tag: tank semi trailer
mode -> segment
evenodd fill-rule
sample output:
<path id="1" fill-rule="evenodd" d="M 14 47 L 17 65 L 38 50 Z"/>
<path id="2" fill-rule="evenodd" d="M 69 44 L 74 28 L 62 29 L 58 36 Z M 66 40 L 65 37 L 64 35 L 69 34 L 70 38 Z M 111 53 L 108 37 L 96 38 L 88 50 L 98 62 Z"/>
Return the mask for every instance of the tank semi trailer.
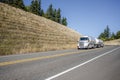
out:
<path id="1" fill-rule="evenodd" d="M 78 41 L 77 49 L 78 48 L 79 49 L 83 49 L 81 48 L 86 49 L 92 48 L 103 47 L 104 46 L 103 41 L 99 39 L 91 37 L 92 36 L 84 36 L 80 37 L 80 39 Z"/>
<path id="2" fill-rule="evenodd" d="M 103 41 L 100 39 L 95 38 L 95 47 L 97 48 L 104 47 Z"/>

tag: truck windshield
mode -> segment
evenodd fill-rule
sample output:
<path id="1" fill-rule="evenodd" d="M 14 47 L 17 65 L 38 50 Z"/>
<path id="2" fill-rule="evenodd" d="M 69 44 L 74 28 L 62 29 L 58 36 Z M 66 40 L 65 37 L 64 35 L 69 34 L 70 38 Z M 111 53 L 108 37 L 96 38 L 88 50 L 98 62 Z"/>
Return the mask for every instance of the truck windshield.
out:
<path id="1" fill-rule="evenodd" d="M 83 37 L 79 39 L 81 40 L 79 41 L 85 41 L 89 39 L 85 37 Z"/>

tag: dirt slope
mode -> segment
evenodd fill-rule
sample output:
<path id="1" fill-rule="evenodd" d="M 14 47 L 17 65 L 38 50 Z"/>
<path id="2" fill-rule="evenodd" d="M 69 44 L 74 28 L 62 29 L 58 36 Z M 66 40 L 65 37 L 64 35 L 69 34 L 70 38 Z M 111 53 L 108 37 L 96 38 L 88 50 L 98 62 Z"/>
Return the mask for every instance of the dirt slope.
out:
<path id="1" fill-rule="evenodd" d="M 34 52 L 45 51 L 52 50 L 65 49 L 76 48 L 77 44 L 76 42 L 80 36 L 80 34 L 73 30 L 62 25 L 47 19 L 42 17 L 40 17 L 31 13 L 27 12 L 24 11 L 17 8 L 12 7 L 6 4 L 0 3 L 0 55 L 14 54 L 21 53 L 27 53 Z"/>

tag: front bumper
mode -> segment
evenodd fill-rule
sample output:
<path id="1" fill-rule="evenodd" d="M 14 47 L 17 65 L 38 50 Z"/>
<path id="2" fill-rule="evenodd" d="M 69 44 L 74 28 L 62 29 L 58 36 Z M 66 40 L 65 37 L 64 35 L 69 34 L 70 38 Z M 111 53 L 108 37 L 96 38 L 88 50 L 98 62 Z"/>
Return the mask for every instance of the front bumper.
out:
<path id="1" fill-rule="evenodd" d="M 88 48 L 88 43 L 79 43 L 77 47 L 79 49 L 84 48 Z"/>

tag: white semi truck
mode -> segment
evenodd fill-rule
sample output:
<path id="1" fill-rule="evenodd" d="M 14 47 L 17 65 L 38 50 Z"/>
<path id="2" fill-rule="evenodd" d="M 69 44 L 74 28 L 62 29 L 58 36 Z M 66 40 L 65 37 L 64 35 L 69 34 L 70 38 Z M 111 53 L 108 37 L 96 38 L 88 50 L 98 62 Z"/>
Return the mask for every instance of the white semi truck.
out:
<path id="1" fill-rule="evenodd" d="M 84 36 L 80 37 L 80 39 L 78 41 L 77 49 L 78 48 L 79 49 L 84 48 L 89 49 L 90 48 L 103 47 L 104 45 L 102 40 L 89 36 Z"/>

